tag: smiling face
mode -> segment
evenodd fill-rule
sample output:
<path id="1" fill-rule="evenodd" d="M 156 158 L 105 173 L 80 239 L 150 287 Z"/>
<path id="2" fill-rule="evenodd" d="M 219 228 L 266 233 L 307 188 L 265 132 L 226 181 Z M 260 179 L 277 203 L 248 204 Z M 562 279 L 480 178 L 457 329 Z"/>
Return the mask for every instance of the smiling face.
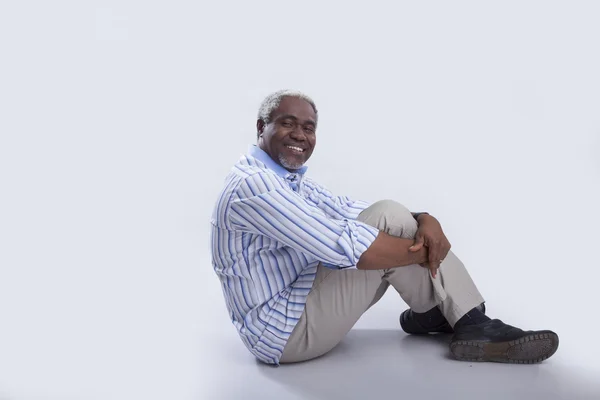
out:
<path id="1" fill-rule="evenodd" d="M 259 135 L 258 146 L 268 154 L 276 162 L 288 170 L 293 171 L 299 169 L 310 157 L 316 144 L 316 115 L 312 106 L 305 100 L 294 97 L 284 97 L 277 108 L 272 113 L 269 124 L 260 119 L 256 122 Z"/>

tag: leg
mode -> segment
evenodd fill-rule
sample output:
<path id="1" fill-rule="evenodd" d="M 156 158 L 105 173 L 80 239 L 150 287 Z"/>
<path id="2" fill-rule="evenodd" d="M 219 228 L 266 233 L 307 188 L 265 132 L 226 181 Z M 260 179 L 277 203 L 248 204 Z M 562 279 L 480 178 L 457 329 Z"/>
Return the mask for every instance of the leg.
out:
<path id="1" fill-rule="evenodd" d="M 304 361 L 323 355 L 337 345 L 365 311 L 378 301 L 391 283 L 409 306 L 418 311 L 426 311 L 441 303 L 442 308 L 453 312 L 453 323 L 469 310 L 483 301 L 463 266 L 455 256 L 450 262 L 450 255 L 442 266 L 436 279 L 432 279 L 427 269 L 415 265 L 385 270 L 333 270 L 319 265 L 313 287 L 308 297 L 304 312 L 286 345 L 280 363 Z M 363 211 L 357 219 L 395 236 L 406 238 L 414 238 L 417 228 L 416 222 L 408 210 L 398 203 L 391 201 L 380 201 Z M 442 284 L 448 284 L 451 293 L 458 292 L 453 296 L 449 296 Z M 461 297 L 460 290 L 466 290 L 467 294 Z M 470 303 L 478 303 L 468 309 Z"/>
<path id="2" fill-rule="evenodd" d="M 437 279 L 432 279 L 429 271 L 419 266 L 410 266 L 385 270 L 384 279 L 390 282 L 414 311 L 422 313 L 429 310 L 435 311 L 434 305 L 436 304 L 455 332 L 450 345 L 451 354 L 458 360 L 473 361 L 490 361 L 508 363 L 537 363 L 549 358 L 557 351 L 559 343 L 558 334 L 549 330 L 527 331 L 505 324 L 501 320 L 488 318 L 475 308 L 484 301 L 460 260 L 451 251 L 440 267 Z M 370 224 L 377 224 L 379 228 L 393 235 L 413 239 L 418 227 L 412 216 L 404 207 L 394 202 L 386 201 L 375 204 L 361 213 L 360 219 Z"/>
<path id="3" fill-rule="evenodd" d="M 346 335 L 366 310 L 376 303 L 384 295 L 390 283 L 383 279 L 385 271 L 381 270 L 360 270 L 356 269 L 338 270 L 332 269 L 319 265 L 313 286 L 308 296 L 304 311 L 299 321 L 293 331 L 284 349 L 280 363 L 286 363 L 304 361 L 318 357 L 333 349 Z M 370 224 L 379 229 L 385 229 L 379 222 L 375 221 Z"/>
<path id="4" fill-rule="evenodd" d="M 293 331 L 284 349 L 280 363 L 287 363 L 304 361 L 318 357 L 333 349 L 344 337 L 368 308 L 382 297 L 389 284 L 382 280 L 383 272 L 375 270 L 369 271 L 355 269 L 341 270 L 336 270 L 319 265 L 313 286 L 308 296 L 304 311 L 299 321 Z"/>
<path id="5" fill-rule="evenodd" d="M 418 265 L 413 265 L 385 270 L 384 277 L 398 292 L 403 299 L 415 312 L 422 313 L 428 311 L 437 305 L 452 327 L 464 314 L 485 301 L 476 287 L 463 264 L 453 253 L 449 252 L 447 257 L 441 265 L 436 278 L 432 278 L 429 270 Z M 375 226 L 389 234 L 404 238 L 414 238 L 418 227 L 416 222 L 408 209 L 397 202 L 387 200 L 376 203 L 361 213 L 358 219 L 370 225 Z"/>

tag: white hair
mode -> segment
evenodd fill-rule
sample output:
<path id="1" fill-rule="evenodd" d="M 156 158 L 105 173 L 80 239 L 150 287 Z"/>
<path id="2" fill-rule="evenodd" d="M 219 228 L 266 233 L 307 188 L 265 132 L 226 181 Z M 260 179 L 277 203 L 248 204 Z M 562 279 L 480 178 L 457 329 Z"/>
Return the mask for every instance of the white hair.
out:
<path id="1" fill-rule="evenodd" d="M 298 98 L 304 100 L 309 103 L 312 107 L 315 113 L 315 117 L 318 121 L 318 112 L 314 102 L 310 97 L 299 91 L 293 90 L 281 90 L 271 94 L 264 99 L 260 106 L 258 113 L 258 119 L 262 120 L 267 124 L 271 122 L 271 117 L 273 112 L 280 104 L 281 100 L 285 97 L 293 97 Z"/>

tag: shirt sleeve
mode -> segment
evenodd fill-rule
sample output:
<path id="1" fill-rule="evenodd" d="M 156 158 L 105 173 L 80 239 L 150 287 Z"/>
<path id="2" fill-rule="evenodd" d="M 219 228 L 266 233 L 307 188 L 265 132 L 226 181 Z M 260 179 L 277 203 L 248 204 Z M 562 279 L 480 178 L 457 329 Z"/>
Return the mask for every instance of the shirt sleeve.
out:
<path id="1" fill-rule="evenodd" d="M 308 179 L 304 183 L 304 188 L 309 192 L 308 197 L 312 203 L 313 203 L 327 214 L 335 218 L 356 219 L 360 213 L 371 205 L 371 203 L 365 201 L 352 199 L 346 196 L 335 196 L 327 189 Z"/>
<path id="2" fill-rule="evenodd" d="M 328 267 L 343 268 L 355 267 L 359 259 L 379 234 L 379 230 L 361 222 L 350 219 L 335 219 L 329 216 L 322 210 L 296 193 L 274 175 L 266 173 L 258 173 L 244 179 L 234 193 L 229 204 L 229 219 L 233 228 L 266 236 L 293 248 L 300 252 L 314 257 Z"/>

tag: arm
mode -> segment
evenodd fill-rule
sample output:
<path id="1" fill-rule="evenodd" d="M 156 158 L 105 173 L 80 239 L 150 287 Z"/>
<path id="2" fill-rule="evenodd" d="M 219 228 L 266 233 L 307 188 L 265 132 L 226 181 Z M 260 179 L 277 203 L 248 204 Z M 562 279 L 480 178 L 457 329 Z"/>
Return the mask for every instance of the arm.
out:
<path id="1" fill-rule="evenodd" d="M 361 222 L 348 219 L 336 219 L 329 216 L 322 210 L 293 191 L 279 180 L 276 176 L 269 174 L 254 174 L 244 179 L 234 191 L 228 204 L 227 216 L 231 229 L 251 232 L 265 236 L 280 242 L 322 262 L 328 266 L 336 266 L 342 268 L 356 266 L 360 257 L 378 236 L 379 230 Z"/>
<path id="2" fill-rule="evenodd" d="M 343 218 L 356 219 L 356 216 L 370 205 L 370 203 L 360 200 L 351 199 L 347 196 L 334 196 L 329 190 L 308 178 L 304 178 L 304 189 L 310 192 L 309 198 L 315 205 L 326 213 L 326 214 L 338 219 Z"/>
<path id="3" fill-rule="evenodd" d="M 415 264 L 426 264 L 428 251 L 425 247 L 417 251 L 412 251 L 408 249 L 414 245 L 414 240 L 407 239 L 403 239 L 380 232 L 376 239 L 367 250 L 361 256 L 357 265 L 357 269 L 385 269 L 410 265 Z M 361 211 L 368 207 L 369 203 L 353 200 L 346 196 L 335 196 L 328 190 L 307 178 L 304 185 L 312 192 L 310 197 L 315 205 L 334 218 L 350 218 L 354 219 Z M 428 213 L 422 212 L 412 213 L 413 217 L 420 223 L 429 216 Z"/>
<path id="4" fill-rule="evenodd" d="M 389 235 L 381 231 L 376 239 L 366 251 L 361 256 L 357 265 L 358 269 L 370 270 L 377 269 L 385 269 L 410 265 L 415 264 L 422 264 L 427 262 L 427 249 L 423 247 L 417 251 L 410 251 L 409 249 L 415 242 L 410 239 L 404 239 Z"/>

